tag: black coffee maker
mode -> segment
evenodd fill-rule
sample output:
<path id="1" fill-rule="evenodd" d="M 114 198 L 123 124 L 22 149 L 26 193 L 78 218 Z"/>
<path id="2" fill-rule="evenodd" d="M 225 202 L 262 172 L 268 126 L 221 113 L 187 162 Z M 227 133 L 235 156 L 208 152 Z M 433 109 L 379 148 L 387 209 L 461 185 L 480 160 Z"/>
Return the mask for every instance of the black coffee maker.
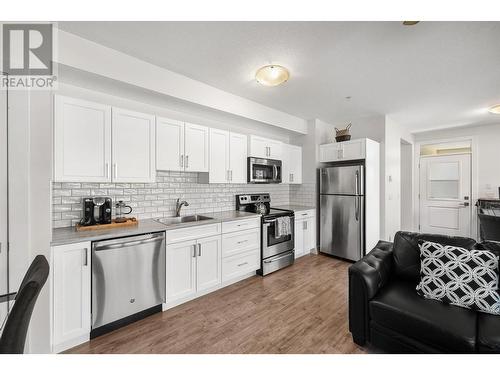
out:
<path id="1" fill-rule="evenodd" d="M 82 202 L 83 208 L 83 216 L 79 225 L 86 226 L 101 224 L 110 224 L 112 219 L 112 199 L 108 197 L 85 197 Z"/>

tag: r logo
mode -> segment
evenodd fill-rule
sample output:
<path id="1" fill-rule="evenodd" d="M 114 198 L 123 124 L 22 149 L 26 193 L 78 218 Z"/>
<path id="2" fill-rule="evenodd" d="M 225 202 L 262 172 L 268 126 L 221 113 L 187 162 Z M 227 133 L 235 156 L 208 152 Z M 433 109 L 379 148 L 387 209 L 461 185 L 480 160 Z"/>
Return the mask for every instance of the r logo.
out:
<path id="1" fill-rule="evenodd" d="M 52 75 L 53 70 L 52 63 L 53 40 L 52 29 L 52 24 L 3 24 L 3 71 L 8 74 L 17 76 L 26 75 Z"/>

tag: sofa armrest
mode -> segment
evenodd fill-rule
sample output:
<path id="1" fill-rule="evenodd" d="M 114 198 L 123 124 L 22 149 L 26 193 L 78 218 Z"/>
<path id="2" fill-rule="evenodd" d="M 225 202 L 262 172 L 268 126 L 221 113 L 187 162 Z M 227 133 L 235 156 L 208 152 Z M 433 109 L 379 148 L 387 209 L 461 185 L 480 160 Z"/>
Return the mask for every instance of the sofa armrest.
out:
<path id="1" fill-rule="evenodd" d="M 393 260 L 392 252 L 393 246 L 392 242 L 379 241 L 373 250 L 349 268 L 349 329 L 353 336 L 353 341 L 359 345 L 364 345 L 369 338 L 369 318 L 368 303 L 385 284 L 387 283 L 391 276 Z"/>

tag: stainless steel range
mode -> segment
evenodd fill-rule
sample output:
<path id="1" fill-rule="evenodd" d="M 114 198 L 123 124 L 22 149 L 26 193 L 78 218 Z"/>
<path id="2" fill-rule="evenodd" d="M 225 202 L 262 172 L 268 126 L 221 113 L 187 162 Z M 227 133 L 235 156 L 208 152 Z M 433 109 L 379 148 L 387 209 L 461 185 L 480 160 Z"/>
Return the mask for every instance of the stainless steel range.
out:
<path id="1" fill-rule="evenodd" d="M 266 193 L 258 194 L 245 194 L 236 196 L 236 209 L 239 210 L 258 213 L 262 214 L 261 221 L 261 268 L 257 273 L 264 276 L 268 274 L 290 265 L 294 263 L 294 212 L 290 210 L 275 209 L 270 207 L 270 195 Z"/>

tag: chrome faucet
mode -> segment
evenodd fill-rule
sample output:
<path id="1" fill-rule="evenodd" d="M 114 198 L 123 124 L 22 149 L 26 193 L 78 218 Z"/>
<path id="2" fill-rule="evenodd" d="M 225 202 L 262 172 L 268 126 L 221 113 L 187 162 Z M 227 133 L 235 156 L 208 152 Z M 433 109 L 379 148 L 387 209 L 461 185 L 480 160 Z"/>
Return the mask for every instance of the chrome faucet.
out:
<path id="1" fill-rule="evenodd" d="M 186 201 L 180 201 L 180 198 L 178 198 L 176 202 L 176 217 L 179 217 L 182 206 L 189 206 L 189 203 Z"/>

